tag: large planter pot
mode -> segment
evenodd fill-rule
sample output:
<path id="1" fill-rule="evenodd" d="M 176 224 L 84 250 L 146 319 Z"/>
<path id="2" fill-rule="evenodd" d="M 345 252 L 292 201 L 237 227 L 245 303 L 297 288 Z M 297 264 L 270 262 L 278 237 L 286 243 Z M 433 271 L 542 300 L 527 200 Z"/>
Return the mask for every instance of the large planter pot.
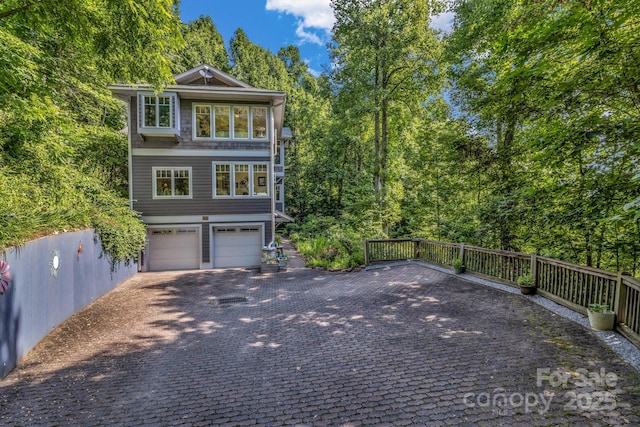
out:
<path id="1" fill-rule="evenodd" d="M 615 318 L 615 312 L 610 310 L 599 312 L 595 312 L 588 309 L 588 316 L 591 328 L 594 330 L 599 331 L 611 330 L 614 328 Z"/>
<path id="2" fill-rule="evenodd" d="M 536 287 L 534 286 L 520 286 L 521 293 L 524 295 L 532 295 L 536 293 Z"/>
<path id="3" fill-rule="evenodd" d="M 465 272 L 465 267 L 463 266 L 459 267 L 454 267 L 454 273 L 457 274 L 461 274 Z"/>

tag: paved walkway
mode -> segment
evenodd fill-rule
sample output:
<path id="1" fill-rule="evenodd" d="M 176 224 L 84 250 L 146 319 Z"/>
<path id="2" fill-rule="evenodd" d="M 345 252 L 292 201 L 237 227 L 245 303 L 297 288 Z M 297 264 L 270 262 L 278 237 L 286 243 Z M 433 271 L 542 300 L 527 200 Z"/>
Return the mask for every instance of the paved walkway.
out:
<path id="1" fill-rule="evenodd" d="M 262 275 L 256 271 L 236 270 L 138 274 L 59 327 L 42 342 L 0 384 L 0 425 L 159 425 L 272 425 L 345 426 L 368 425 L 464 425 L 468 426 L 617 425 L 640 425 L 640 376 L 587 329 L 533 304 L 523 296 L 506 293 L 415 265 L 347 273 L 332 273 L 300 268 L 301 261 L 294 257 L 288 272 Z"/>

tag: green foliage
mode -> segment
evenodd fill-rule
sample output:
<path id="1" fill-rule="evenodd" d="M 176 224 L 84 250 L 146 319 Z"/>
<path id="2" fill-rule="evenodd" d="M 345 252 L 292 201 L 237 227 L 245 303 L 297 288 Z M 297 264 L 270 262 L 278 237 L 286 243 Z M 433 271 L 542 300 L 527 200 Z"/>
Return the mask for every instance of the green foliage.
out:
<path id="1" fill-rule="evenodd" d="M 588 309 L 589 311 L 597 313 L 601 313 L 605 312 L 609 310 L 609 305 L 607 304 L 600 304 L 592 303 L 594 304 L 589 304 Z"/>
<path id="2" fill-rule="evenodd" d="M 517 280 L 518 285 L 525 287 L 529 287 L 532 286 L 533 282 L 533 278 L 531 274 L 526 274 L 518 277 Z"/>
<path id="3" fill-rule="evenodd" d="M 321 267 L 326 269 L 335 270 L 357 267 L 364 264 L 364 237 L 373 230 L 359 230 L 351 225 L 341 222 L 329 217 L 308 216 L 303 225 L 291 224 L 287 227 L 298 251 L 307 259 L 307 265 L 311 267 Z"/>
<path id="4" fill-rule="evenodd" d="M 452 266 L 455 268 L 460 268 L 464 266 L 464 261 L 462 257 L 457 257 L 452 260 Z"/>
<path id="5" fill-rule="evenodd" d="M 93 227 L 101 238 L 104 248 L 114 261 L 133 258 L 144 245 L 144 226 L 130 210 L 126 199 L 127 183 L 126 136 L 119 131 L 125 126 L 124 109 L 109 93 L 106 85 L 119 81 L 146 81 L 159 88 L 172 78 L 168 59 L 183 43 L 175 4 L 171 0 L 115 1 L 98 0 L 59 2 L 35 2 L 8 0 L 0 8 L 0 191 L 4 198 L 0 211 L 0 249 L 21 244 L 30 239 L 59 231 Z"/>
<path id="6" fill-rule="evenodd" d="M 178 74 L 206 63 L 225 72 L 229 72 L 229 57 L 225 48 L 224 41 L 213 22 L 209 16 L 200 16 L 199 18 L 184 25 L 183 29 L 183 33 L 186 44 L 185 47 L 178 52 L 174 61 L 174 73 Z"/>
<path id="7" fill-rule="evenodd" d="M 437 1 L 423 0 L 409 2 L 398 0 L 333 0 L 332 5 L 336 18 L 332 51 L 333 70 L 331 76 L 336 92 L 335 107 L 341 127 L 340 132 L 347 137 L 346 141 L 359 140 L 358 154 L 360 166 L 367 165 L 373 187 L 377 212 L 382 226 L 385 230 L 401 218 L 401 203 L 403 192 L 399 167 L 406 139 L 403 134 L 414 110 L 426 99 L 439 91 L 440 75 L 436 62 L 440 54 L 441 44 L 434 31 L 429 26 L 430 14 L 438 11 L 443 4 Z"/>
<path id="8" fill-rule="evenodd" d="M 286 90 L 288 86 L 288 74 L 283 61 L 266 49 L 251 42 L 248 38 L 246 34 L 242 29 L 237 29 L 230 43 L 232 67 L 232 74 L 242 81 L 252 86 L 260 88 L 276 90 Z"/>
<path id="9" fill-rule="evenodd" d="M 640 114 L 637 101 L 640 58 L 632 53 L 640 40 L 639 3 L 630 1 L 612 2 L 556 2 L 552 7 L 546 2 L 510 2 L 474 0 L 455 2 L 456 21 L 453 33 L 447 38 L 453 99 L 462 119 L 471 125 L 473 139 L 481 143 L 480 147 L 468 145 L 457 171 L 469 188 L 456 191 L 472 202 L 472 216 L 479 232 L 465 241 L 473 244 L 545 254 L 570 261 L 608 269 L 638 271 L 639 229 L 633 201 L 637 196 L 637 184 L 633 181 L 640 155 L 638 119 Z"/>

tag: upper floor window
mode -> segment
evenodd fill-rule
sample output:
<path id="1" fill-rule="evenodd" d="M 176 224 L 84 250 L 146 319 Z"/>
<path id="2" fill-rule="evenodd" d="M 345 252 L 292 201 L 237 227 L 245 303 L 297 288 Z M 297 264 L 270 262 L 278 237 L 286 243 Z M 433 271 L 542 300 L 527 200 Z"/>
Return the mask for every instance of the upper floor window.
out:
<path id="1" fill-rule="evenodd" d="M 268 128 L 268 107 L 240 105 L 198 104 L 194 104 L 193 110 L 194 130 L 193 137 L 196 139 L 240 139 L 267 140 L 269 135 Z"/>
<path id="2" fill-rule="evenodd" d="M 195 120 L 196 136 L 201 137 L 209 138 L 211 135 L 211 106 L 195 106 Z"/>
<path id="3" fill-rule="evenodd" d="M 214 197 L 269 197 L 268 174 L 268 163 L 239 163 L 213 163 L 213 169 Z"/>
<path id="4" fill-rule="evenodd" d="M 230 114 L 230 110 L 229 106 L 215 106 L 215 127 L 215 138 L 229 138 L 230 134 L 230 120 L 229 116 Z"/>
<path id="5" fill-rule="evenodd" d="M 138 105 L 139 109 L 138 122 L 139 132 L 155 135 L 178 134 L 178 100 L 176 94 L 165 94 L 141 93 L 139 97 Z"/>
<path id="6" fill-rule="evenodd" d="M 249 114 L 249 108 L 244 106 L 234 107 L 233 111 L 234 113 L 234 138 L 249 138 L 249 120 L 248 122 Z"/>
<path id="7" fill-rule="evenodd" d="M 171 127 L 171 98 L 167 96 L 144 96 L 144 127 Z"/>
<path id="8" fill-rule="evenodd" d="M 260 139 L 267 137 L 267 107 L 252 107 L 252 126 L 253 138 Z"/>
<path id="9" fill-rule="evenodd" d="M 175 168 L 153 167 L 153 174 L 154 178 L 153 185 L 153 198 L 191 198 L 192 191 L 191 168 Z"/>

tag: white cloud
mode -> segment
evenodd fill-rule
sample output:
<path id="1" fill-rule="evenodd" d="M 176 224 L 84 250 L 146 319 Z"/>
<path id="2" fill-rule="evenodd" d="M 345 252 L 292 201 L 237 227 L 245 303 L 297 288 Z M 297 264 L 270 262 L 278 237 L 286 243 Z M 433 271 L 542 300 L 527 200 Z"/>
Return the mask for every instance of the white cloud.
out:
<path id="1" fill-rule="evenodd" d="M 332 29 L 335 19 L 329 0 L 267 0 L 266 5 L 266 10 L 289 14 L 299 18 L 296 34 L 302 41 L 320 45 L 324 45 L 325 41 Z M 324 34 L 318 35 L 318 30 Z"/>
<path id="2" fill-rule="evenodd" d="M 449 33 L 452 31 L 453 23 L 455 16 L 455 12 L 447 12 L 435 15 L 431 17 L 430 27 L 439 30 L 443 31 L 445 33 Z"/>
<path id="3" fill-rule="evenodd" d="M 309 73 L 315 77 L 319 77 L 321 75 L 321 71 L 320 71 L 310 68 L 310 61 L 305 59 L 305 60 L 302 61 L 307 65 Z"/>
<path id="4" fill-rule="evenodd" d="M 296 35 L 304 42 L 309 42 L 314 44 L 323 45 L 323 43 L 321 39 L 315 33 L 306 31 L 305 32 L 305 28 L 302 23 L 299 23 L 298 27 L 296 29 Z"/>

